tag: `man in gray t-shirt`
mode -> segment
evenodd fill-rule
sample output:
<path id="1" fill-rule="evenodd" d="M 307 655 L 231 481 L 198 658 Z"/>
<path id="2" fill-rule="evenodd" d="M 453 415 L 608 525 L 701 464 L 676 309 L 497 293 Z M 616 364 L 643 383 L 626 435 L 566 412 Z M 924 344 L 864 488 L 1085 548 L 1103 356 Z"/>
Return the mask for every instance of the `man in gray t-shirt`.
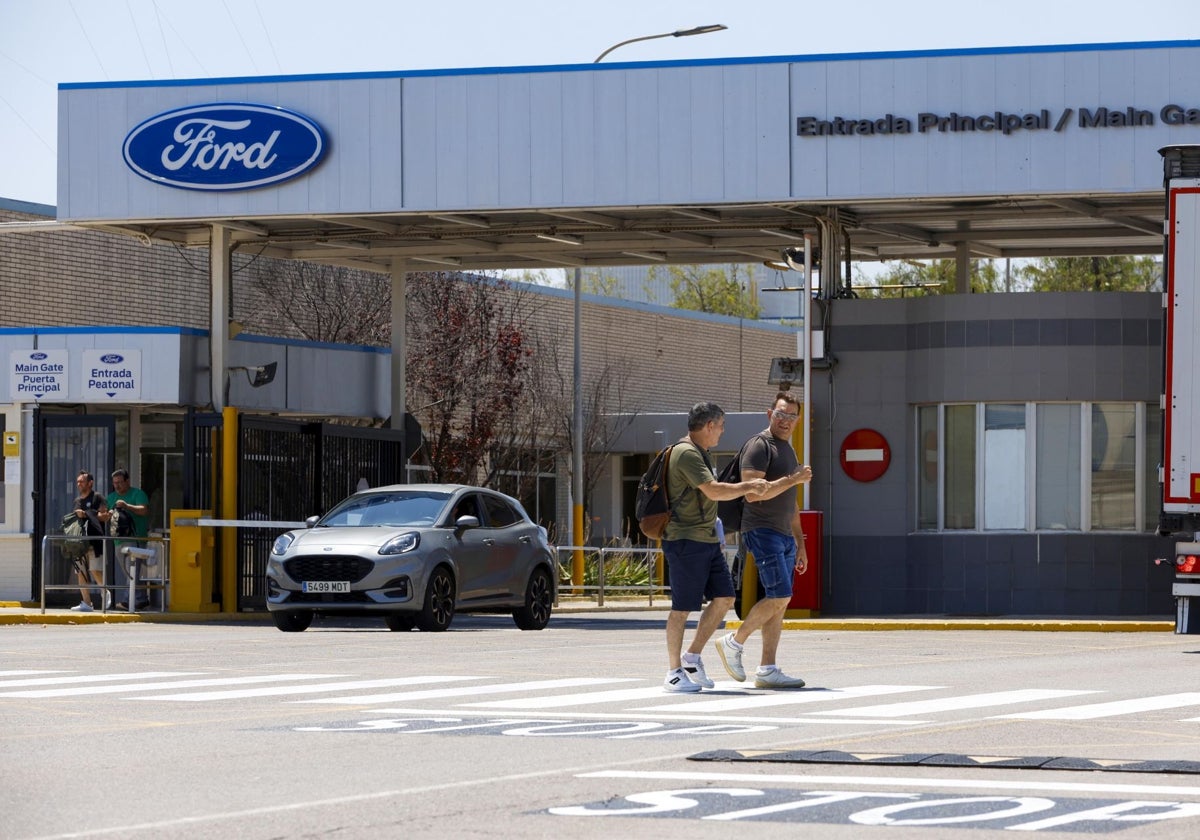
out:
<path id="1" fill-rule="evenodd" d="M 780 392 L 768 413 L 769 427 L 750 440 L 742 450 L 740 466 L 742 479 L 766 478 L 766 491 L 746 494 L 741 528 L 743 540 L 748 551 L 753 554 L 764 597 L 754 605 L 737 631 L 726 634 L 715 644 L 728 673 L 736 680 L 743 681 L 746 677 L 741 661 L 744 643 L 755 630 L 762 630 L 762 658 L 754 680 L 756 688 L 802 688 L 805 684 L 803 679 L 786 675 L 776 665 L 777 650 L 781 635 L 783 617 L 791 600 L 794 569 L 806 572 L 807 560 L 797 495 L 797 485 L 811 481 L 811 468 L 800 465 L 790 441 L 795 424 L 800 414 L 800 403 L 791 392 Z"/>

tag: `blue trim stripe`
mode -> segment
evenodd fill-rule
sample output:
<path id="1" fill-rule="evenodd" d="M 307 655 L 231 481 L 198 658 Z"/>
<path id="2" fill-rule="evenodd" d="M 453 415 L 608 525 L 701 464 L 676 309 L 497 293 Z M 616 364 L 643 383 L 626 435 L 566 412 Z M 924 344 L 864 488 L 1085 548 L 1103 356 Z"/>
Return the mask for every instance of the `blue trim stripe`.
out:
<path id="1" fill-rule="evenodd" d="M 59 83 L 58 90 L 191 87 L 213 85 L 355 80 L 564 72 L 605 72 L 614 70 L 752 65 L 759 64 L 832 62 L 850 61 L 1032 54 L 1192 48 L 1200 47 L 1200 40 L 1125 42 L 1089 44 L 1045 45 L 822 54 L 791 56 L 762 56 L 639 62 L 608 62 L 601 64 L 531 65 L 520 66 L 315 74 L 225 77 L 189 79 Z"/>
<path id="2" fill-rule="evenodd" d="M 206 336 L 210 333 L 205 329 L 170 326 L 36 326 L 34 327 L 0 327 L 0 335 L 59 335 L 100 334 L 109 335 L 118 334 L 141 335 L 183 335 Z"/>

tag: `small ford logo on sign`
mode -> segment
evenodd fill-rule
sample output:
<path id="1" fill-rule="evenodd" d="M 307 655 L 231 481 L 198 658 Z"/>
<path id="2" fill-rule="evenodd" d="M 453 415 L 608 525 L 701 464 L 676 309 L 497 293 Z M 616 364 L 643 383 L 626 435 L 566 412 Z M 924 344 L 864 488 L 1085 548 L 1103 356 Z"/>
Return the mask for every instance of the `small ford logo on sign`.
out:
<path id="1" fill-rule="evenodd" d="M 115 353 L 109 353 L 111 354 L 106 354 L 100 357 L 100 360 L 106 364 L 118 364 L 124 361 L 124 357 Z"/>
<path id="2" fill-rule="evenodd" d="M 280 108 L 254 104 L 216 103 L 177 109 L 151 117 L 134 128 L 125 138 L 122 152 L 126 163 L 135 173 L 156 183 L 179 188 L 212 191 L 244 190 L 270 185 L 298 176 L 316 165 L 324 154 L 325 142 L 320 126 L 305 116 Z"/>

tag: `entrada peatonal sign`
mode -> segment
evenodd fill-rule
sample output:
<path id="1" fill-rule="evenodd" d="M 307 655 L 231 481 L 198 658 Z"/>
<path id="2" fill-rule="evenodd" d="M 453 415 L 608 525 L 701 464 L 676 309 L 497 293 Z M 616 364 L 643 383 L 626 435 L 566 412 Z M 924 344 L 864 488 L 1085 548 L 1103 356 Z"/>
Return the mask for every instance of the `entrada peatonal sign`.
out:
<path id="1" fill-rule="evenodd" d="M 800 116 L 796 120 L 796 134 L 800 137 L 856 136 L 969 132 L 1000 133 L 1006 135 L 1019 131 L 1052 130 L 1060 133 L 1072 125 L 1082 129 L 1154 126 L 1158 123 L 1171 126 L 1200 126 L 1200 109 L 1168 103 L 1156 112 L 1131 106 L 1120 108 L 1066 108 L 1059 111 L 1048 109 L 1027 113 L 997 111 L 981 115 L 945 114 L 922 112 L 913 117 L 899 116 L 889 113 L 877 118 Z"/>

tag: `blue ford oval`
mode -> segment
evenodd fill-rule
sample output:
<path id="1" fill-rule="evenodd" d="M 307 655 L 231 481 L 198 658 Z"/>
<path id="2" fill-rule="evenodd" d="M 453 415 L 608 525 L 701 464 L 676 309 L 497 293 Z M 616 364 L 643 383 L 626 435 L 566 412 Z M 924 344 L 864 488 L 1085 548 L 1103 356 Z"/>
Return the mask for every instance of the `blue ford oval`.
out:
<path id="1" fill-rule="evenodd" d="M 324 134 L 316 123 L 303 115 L 273 106 L 239 103 L 215 103 L 182 108 L 162 113 L 143 121 L 126 136 L 122 154 L 128 166 L 137 174 L 156 183 L 177 188 L 211 191 L 228 191 L 258 188 L 295 178 L 318 164 L 325 150 Z"/>

